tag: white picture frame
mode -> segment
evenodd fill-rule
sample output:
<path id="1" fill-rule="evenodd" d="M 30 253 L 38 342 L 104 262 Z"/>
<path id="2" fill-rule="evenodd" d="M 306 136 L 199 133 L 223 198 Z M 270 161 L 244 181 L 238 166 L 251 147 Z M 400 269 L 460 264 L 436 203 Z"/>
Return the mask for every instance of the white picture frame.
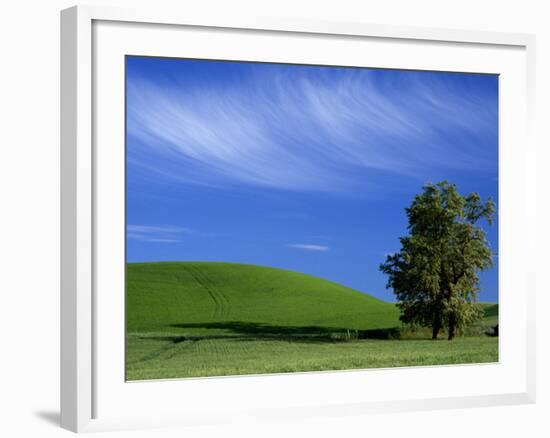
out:
<path id="1" fill-rule="evenodd" d="M 61 353 L 61 426 L 74 432 L 215 423 L 236 418 L 296 418 L 320 415 L 340 415 L 528 403 L 535 401 L 535 328 L 534 271 L 518 253 L 535 247 L 535 148 L 533 128 L 535 38 L 529 35 L 379 25 L 360 23 L 319 22 L 304 19 L 258 18 L 235 13 L 232 17 L 200 16 L 190 11 L 136 10 L 106 7 L 78 6 L 61 12 Z M 109 144 L 119 153 L 121 128 L 120 97 L 124 95 L 119 67 L 109 65 L 114 58 L 120 67 L 120 54 L 159 53 L 160 48 L 168 54 L 180 51 L 181 44 L 168 47 L 166 34 L 185 29 L 184 39 L 198 31 L 205 42 L 194 46 L 193 56 L 220 56 L 226 49 L 215 42 L 219 32 L 234 32 L 236 41 L 251 41 L 248 58 L 276 59 L 277 53 L 255 55 L 253 42 L 261 38 L 286 39 L 333 38 L 336 45 L 372 43 L 380 67 L 459 70 L 461 56 L 445 55 L 446 51 L 460 50 L 479 71 L 504 74 L 505 84 L 501 122 L 508 122 L 501 130 L 506 147 L 501 162 L 502 213 L 509 223 L 501 228 L 502 253 L 501 271 L 513 264 L 517 269 L 500 278 L 520 292 L 513 296 L 505 291 L 501 319 L 501 363 L 494 365 L 473 365 L 458 367 L 423 367 L 412 370 L 380 370 L 220 378 L 181 381 L 125 382 L 120 367 L 120 334 L 124 324 L 120 282 L 120 244 L 104 242 L 119 242 L 123 228 L 104 224 L 102 213 L 120 202 L 120 187 L 109 178 L 122 171 L 120 155 L 97 154 L 98 145 Z M 421 383 L 425 379 L 456 379 L 454 390 L 435 385 L 424 393 L 415 386 L 396 388 L 384 397 L 381 393 L 389 378 L 404 379 L 408 376 Z M 185 386 L 185 390 L 220 398 L 219 405 L 200 400 L 186 405 L 184 401 L 169 410 L 162 403 L 142 404 L 165 393 L 170 401 Z M 247 395 L 271 391 L 271 400 L 256 400 L 253 406 L 237 399 L 233 410 L 223 410 L 223 392 L 240 391 Z M 416 47 L 429 58 L 431 49 L 442 55 L 436 60 L 396 60 L 395 52 L 404 54 L 407 47 Z M 488 383 L 476 392 L 461 382 L 481 374 Z M 97 296 L 109 283 L 113 283 L 113 303 Z M 289 388 L 298 388 L 308 396 L 296 395 L 292 404 L 284 397 Z M 362 385 L 373 390 L 368 397 L 349 390 Z M 389 55 L 374 47 L 380 43 L 396 46 Z M 318 56 L 336 56 L 334 46 Z M 113 341 L 104 334 L 115 327 Z M 132 36 L 132 49 L 129 53 L 127 34 Z M 106 119 L 115 120 L 116 126 L 106 126 Z M 521 240 L 513 231 L 524 228 Z M 146 40 L 139 36 L 147 28 L 149 33 Z M 237 52 L 226 55 L 229 59 L 241 56 Z M 517 101 L 517 109 L 506 108 Z M 118 326 L 106 326 L 108 319 Z M 116 187 L 107 193 L 104 187 Z M 299 52 L 291 55 L 300 60 Z"/>

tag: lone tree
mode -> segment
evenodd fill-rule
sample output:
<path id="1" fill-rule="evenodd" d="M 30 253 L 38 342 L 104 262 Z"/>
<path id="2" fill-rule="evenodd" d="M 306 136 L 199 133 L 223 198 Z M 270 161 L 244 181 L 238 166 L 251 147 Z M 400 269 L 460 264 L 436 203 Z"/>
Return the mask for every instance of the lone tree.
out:
<path id="1" fill-rule="evenodd" d="M 482 311 L 477 302 L 479 287 L 478 272 L 492 267 L 493 261 L 485 231 L 477 224 L 483 217 L 491 226 L 495 210 L 495 204 L 490 198 L 484 203 L 477 192 L 464 196 L 458 192 L 456 185 L 444 181 L 436 184 L 425 184 L 422 194 L 416 195 L 410 207 L 406 209 L 409 235 L 400 238 L 401 250 L 397 253 L 388 256 L 385 262 L 380 266 L 380 270 L 388 275 L 387 287 L 392 288 L 398 300 L 398 306 L 401 312 L 400 318 L 403 323 L 431 327 L 432 339 L 436 339 L 440 330 L 446 327 L 449 341 L 453 339 L 458 330 L 482 317 Z"/>

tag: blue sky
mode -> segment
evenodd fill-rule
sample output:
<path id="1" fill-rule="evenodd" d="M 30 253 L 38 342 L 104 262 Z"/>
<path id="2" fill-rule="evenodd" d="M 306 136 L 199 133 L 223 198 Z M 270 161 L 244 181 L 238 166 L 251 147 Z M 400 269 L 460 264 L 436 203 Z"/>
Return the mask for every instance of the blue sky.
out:
<path id="1" fill-rule="evenodd" d="M 399 236 L 407 234 L 406 208 L 425 183 L 447 179 L 457 184 L 462 193 L 475 191 L 498 202 L 498 76 L 491 75 L 312 66 L 137 57 L 127 57 L 127 261 L 216 260 L 273 266 L 318 275 L 393 302 L 393 293 L 385 289 L 386 278 L 377 270 L 387 254 L 399 250 Z M 497 301 L 498 263 L 482 276 L 481 301 Z M 493 227 L 486 227 L 493 251 L 498 252 L 498 220 Z"/>

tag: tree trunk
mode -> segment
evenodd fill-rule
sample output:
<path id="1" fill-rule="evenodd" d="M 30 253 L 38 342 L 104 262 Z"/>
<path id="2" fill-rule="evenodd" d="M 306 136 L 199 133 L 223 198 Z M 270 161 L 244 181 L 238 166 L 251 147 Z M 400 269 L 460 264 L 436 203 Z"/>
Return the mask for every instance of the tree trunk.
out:
<path id="1" fill-rule="evenodd" d="M 432 328 L 432 340 L 436 340 L 439 332 L 441 328 L 441 324 L 439 320 L 435 320 L 433 325 Z"/>
<path id="2" fill-rule="evenodd" d="M 448 340 L 452 340 L 455 336 L 455 329 L 456 329 L 454 321 L 450 321 L 449 323 L 448 332 Z"/>

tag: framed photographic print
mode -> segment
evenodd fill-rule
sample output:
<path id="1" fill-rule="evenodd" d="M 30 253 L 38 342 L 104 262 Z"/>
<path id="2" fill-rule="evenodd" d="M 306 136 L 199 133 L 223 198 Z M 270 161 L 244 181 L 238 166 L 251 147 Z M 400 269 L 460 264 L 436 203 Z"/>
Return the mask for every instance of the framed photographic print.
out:
<path id="1" fill-rule="evenodd" d="M 534 350 L 533 271 L 524 255 L 534 244 L 534 147 L 531 135 L 534 39 L 523 35 L 268 19 L 263 20 L 88 7 L 77 7 L 62 11 L 62 426 L 75 431 L 212 423 L 242 417 L 269 418 L 388 411 L 533 402 L 534 398 Z"/>

